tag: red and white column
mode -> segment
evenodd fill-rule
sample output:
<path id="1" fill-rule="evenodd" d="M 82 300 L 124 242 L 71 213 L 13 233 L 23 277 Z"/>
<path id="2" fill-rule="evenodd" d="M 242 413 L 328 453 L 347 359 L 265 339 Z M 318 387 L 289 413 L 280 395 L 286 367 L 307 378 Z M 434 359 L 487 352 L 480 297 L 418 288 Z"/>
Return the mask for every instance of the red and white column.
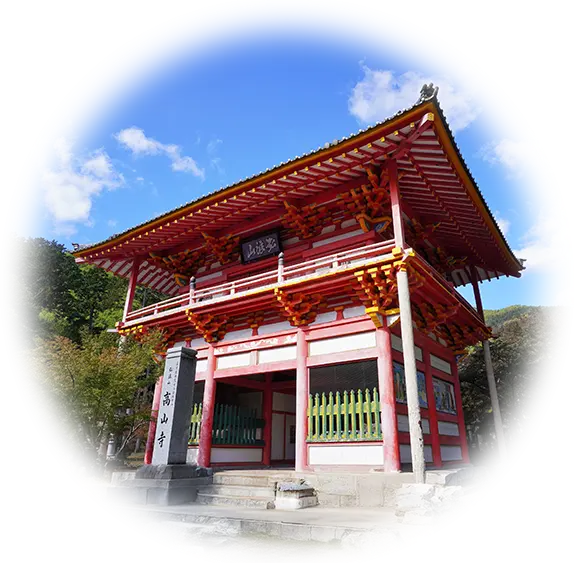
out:
<path id="1" fill-rule="evenodd" d="M 216 384 L 214 376 L 216 364 L 215 350 L 213 345 L 209 345 L 206 370 L 201 423 L 197 464 L 202 467 L 210 467 L 211 463 L 212 435 L 215 400 L 216 388 Z"/>
<path id="2" fill-rule="evenodd" d="M 306 331 L 302 328 L 298 326 L 297 333 L 296 385 L 296 446 L 295 471 L 305 471 L 308 469 L 307 456 L 307 425 L 308 421 L 307 414 L 309 398 L 309 381 L 307 364 L 308 348 L 308 343 L 306 337 Z"/>
<path id="3" fill-rule="evenodd" d="M 461 448 L 462 452 L 462 460 L 466 463 L 470 463 L 465 423 L 464 420 L 464 414 L 462 406 L 462 401 L 460 383 L 456 359 L 451 360 L 451 370 L 454 380 L 454 387 L 456 406 Z"/>
<path id="4" fill-rule="evenodd" d="M 395 472 L 400 471 L 400 457 L 398 437 L 398 430 L 394 384 L 394 374 L 392 358 L 391 333 L 387 325 L 376 330 L 377 363 L 379 390 L 381 406 L 381 421 L 383 438 L 384 458 L 384 472 Z"/>
<path id="5" fill-rule="evenodd" d="M 266 466 L 270 466 L 271 462 L 271 451 L 272 429 L 273 392 L 271 384 L 272 380 L 272 374 L 266 374 L 265 383 L 265 387 L 263 391 L 263 415 L 264 421 L 263 438 L 264 442 L 263 457 L 263 464 Z"/>

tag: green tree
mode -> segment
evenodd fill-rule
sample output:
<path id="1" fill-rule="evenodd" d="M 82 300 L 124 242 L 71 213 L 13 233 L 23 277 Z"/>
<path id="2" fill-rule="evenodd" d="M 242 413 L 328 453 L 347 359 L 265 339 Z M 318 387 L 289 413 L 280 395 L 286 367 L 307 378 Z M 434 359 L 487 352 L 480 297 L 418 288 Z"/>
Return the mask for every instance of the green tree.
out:
<path id="1" fill-rule="evenodd" d="M 121 437 L 118 454 L 122 453 L 130 441 L 149 420 L 153 386 L 159 374 L 158 366 L 153 362 L 153 350 L 159 343 L 161 336 L 158 332 L 148 335 L 140 342 L 127 338 L 119 347 L 117 336 L 109 333 L 91 334 L 84 332 L 81 345 L 61 336 L 41 343 L 36 352 L 36 357 L 43 369 L 45 386 L 61 404 L 61 410 L 67 421 L 72 436 L 88 454 L 96 458 L 101 445 L 110 434 Z"/>
<path id="2" fill-rule="evenodd" d="M 73 314 L 80 326 L 85 326 L 90 334 L 111 328 L 122 318 L 123 307 L 127 289 L 127 283 L 125 279 L 116 276 L 102 269 L 89 265 L 83 265 L 79 267 L 81 283 L 72 290 L 73 301 Z"/>
<path id="3" fill-rule="evenodd" d="M 72 293 L 80 284 L 79 270 L 72 255 L 67 253 L 65 247 L 55 241 L 49 241 L 43 238 L 23 238 L 12 233 L 7 237 L 6 244 L 5 270 L 20 279 L 30 291 L 33 301 L 42 308 L 68 315 L 72 312 L 74 305 L 74 298 Z"/>
<path id="4" fill-rule="evenodd" d="M 513 316 L 505 309 L 498 317 L 502 321 L 497 325 L 496 336 L 491 341 L 491 352 L 498 394 L 505 432 L 510 438 L 514 432 L 520 432 L 526 415 L 523 407 L 529 396 L 533 378 L 544 359 L 549 344 L 548 335 L 549 311 L 542 308 L 529 308 L 526 312 L 516 305 Z M 486 376 L 483 347 L 479 345 L 469 349 L 468 354 L 459 361 L 459 369 L 463 407 L 470 443 L 474 448 L 491 449 L 495 444 L 495 438 L 490 396 Z"/>
<path id="5" fill-rule="evenodd" d="M 85 327 L 91 335 L 114 327 L 116 322 L 121 320 L 127 291 L 127 280 L 104 270 L 87 264 L 79 265 L 62 244 L 40 238 L 30 238 L 22 241 L 25 270 L 24 274 L 26 302 L 28 321 L 32 333 L 43 338 L 58 336 L 66 337 L 79 344 L 81 340 L 80 334 Z M 137 288 L 134 303 L 136 308 L 164 300 L 166 296 L 148 288 Z"/>

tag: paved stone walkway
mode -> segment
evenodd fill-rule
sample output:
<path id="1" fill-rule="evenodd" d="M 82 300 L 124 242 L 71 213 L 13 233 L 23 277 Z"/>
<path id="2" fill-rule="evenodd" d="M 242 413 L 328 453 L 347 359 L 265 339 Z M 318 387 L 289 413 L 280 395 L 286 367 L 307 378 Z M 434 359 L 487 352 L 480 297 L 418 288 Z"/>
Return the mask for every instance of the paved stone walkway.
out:
<path id="1" fill-rule="evenodd" d="M 263 538 L 239 537 L 231 540 L 227 545 L 208 548 L 204 557 L 227 563 L 302 563 L 306 562 L 319 563 L 337 563 L 341 561 L 350 561 L 349 557 L 340 549 L 334 549 L 325 544 L 295 541 L 278 538 Z"/>
<path id="2" fill-rule="evenodd" d="M 207 533 L 231 537 L 262 536 L 287 540 L 312 541 L 326 543 L 345 540 L 384 528 L 388 530 L 396 529 L 402 524 L 393 509 L 385 508 L 370 509 L 366 508 L 333 508 L 320 506 L 301 510 L 269 510 L 231 506 L 211 506 L 191 504 L 176 506 L 147 506 L 135 509 L 146 513 L 160 521 L 188 525 L 190 532 L 201 532 L 200 527 Z"/>

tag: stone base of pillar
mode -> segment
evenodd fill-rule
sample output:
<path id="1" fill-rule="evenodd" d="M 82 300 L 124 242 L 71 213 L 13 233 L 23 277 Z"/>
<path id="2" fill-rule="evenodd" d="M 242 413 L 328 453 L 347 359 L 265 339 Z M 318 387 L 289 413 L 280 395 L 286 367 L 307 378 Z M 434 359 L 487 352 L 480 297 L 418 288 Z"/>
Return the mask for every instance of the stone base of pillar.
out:
<path id="1" fill-rule="evenodd" d="M 194 465 L 188 464 L 171 464 L 169 465 L 144 465 L 137 470 L 134 479 L 124 481 L 117 490 L 123 497 L 135 503 L 140 504 L 174 505 L 196 501 L 198 487 L 210 484 L 212 480 L 212 470 Z"/>

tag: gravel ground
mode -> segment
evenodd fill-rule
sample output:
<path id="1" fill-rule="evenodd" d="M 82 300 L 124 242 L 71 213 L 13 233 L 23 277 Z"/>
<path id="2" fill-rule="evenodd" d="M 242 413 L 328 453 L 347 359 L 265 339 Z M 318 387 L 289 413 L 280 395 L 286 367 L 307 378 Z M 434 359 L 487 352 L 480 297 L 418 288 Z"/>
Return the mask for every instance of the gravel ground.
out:
<path id="1" fill-rule="evenodd" d="M 325 543 L 317 542 L 307 542 L 269 537 L 238 537 L 232 539 L 227 545 L 207 548 L 205 552 L 205 557 L 228 563 L 337 563 L 352 560 L 340 549 L 334 548 Z"/>

